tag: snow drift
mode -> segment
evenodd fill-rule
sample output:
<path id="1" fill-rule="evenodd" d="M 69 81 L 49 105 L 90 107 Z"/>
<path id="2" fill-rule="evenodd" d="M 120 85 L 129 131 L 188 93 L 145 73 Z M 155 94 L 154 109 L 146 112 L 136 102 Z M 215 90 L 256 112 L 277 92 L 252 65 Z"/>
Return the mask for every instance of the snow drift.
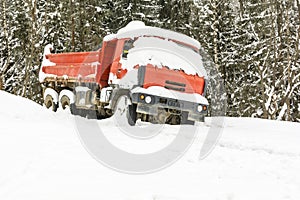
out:
<path id="1" fill-rule="evenodd" d="M 300 124 L 245 118 L 226 118 L 226 123 L 220 141 L 210 155 L 203 160 L 198 159 L 200 149 L 206 134 L 210 126 L 210 118 L 205 124 L 199 124 L 199 133 L 194 143 L 183 158 L 167 169 L 153 174 L 135 176 L 119 173 L 105 167 L 97 162 L 89 155 L 81 144 L 74 125 L 74 116 L 61 111 L 54 113 L 28 100 L 0 91 L 0 156 L 1 160 L 0 171 L 0 199 L 7 200 L 64 200 L 68 199 L 87 200 L 99 199 L 138 200 L 177 200 L 222 199 L 263 200 L 300 199 Z M 114 132 L 109 139 L 121 148 L 129 148 L 129 151 L 137 152 L 141 148 L 148 148 L 144 145 L 131 146 L 123 140 L 125 136 L 120 132 Z M 174 136 L 172 131 L 175 126 L 166 126 L 161 140 L 167 141 Z M 98 122 L 102 127 L 117 130 L 112 119 L 107 119 Z"/>

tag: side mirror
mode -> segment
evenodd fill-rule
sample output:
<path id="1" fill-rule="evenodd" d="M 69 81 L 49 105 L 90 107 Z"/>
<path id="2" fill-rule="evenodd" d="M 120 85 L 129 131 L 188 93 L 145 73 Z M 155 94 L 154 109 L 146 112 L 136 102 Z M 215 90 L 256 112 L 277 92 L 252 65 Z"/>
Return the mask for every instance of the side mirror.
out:
<path id="1" fill-rule="evenodd" d="M 127 58 L 128 52 L 128 50 L 123 50 L 122 58 Z"/>

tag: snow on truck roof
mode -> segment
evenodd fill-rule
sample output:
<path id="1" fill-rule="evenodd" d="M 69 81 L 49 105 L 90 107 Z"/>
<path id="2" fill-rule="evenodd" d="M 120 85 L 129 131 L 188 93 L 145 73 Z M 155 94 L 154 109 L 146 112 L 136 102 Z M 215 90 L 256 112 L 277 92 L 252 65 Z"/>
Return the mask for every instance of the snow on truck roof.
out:
<path id="1" fill-rule="evenodd" d="M 122 28 L 115 34 L 107 35 L 104 39 L 104 41 L 109 41 L 116 38 L 119 39 L 126 38 L 130 38 L 135 39 L 133 38 L 147 35 L 145 36 L 155 36 L 173 40 L 187 44 L 194 47 L 198 49 L 202 48 L 201 47 L 200 43 L 196 40 L 183 34 L 168 30 L 156 27 L 146 26 L 143 22 L 139 21 L 131 21 L 126 27 Z"/>

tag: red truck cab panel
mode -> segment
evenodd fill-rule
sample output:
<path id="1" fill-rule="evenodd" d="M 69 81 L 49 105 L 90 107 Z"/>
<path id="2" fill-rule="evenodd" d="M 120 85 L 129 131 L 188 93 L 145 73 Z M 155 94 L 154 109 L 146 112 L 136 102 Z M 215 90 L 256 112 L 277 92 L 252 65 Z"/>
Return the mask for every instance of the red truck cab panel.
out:
<path id="1" fill-rule="evenodd" d="M 143 87 L 146 88 L 153 86 L 159 86 L 164 87 L 171 90 L 188 93 L 197 93 L 203 96 L 205 83 L 204 77 L 200 77 L 197 75 L 188 75 L 183 72 L 185 71 L 179 70 L 172 70 L 166 67 L 158 68 L 160 67 L 154 67 L 153 65 L 149 64 L 146 66 L 142 66 L 142 67 L 146 68 L 141 71 L 144 71 Z"/>

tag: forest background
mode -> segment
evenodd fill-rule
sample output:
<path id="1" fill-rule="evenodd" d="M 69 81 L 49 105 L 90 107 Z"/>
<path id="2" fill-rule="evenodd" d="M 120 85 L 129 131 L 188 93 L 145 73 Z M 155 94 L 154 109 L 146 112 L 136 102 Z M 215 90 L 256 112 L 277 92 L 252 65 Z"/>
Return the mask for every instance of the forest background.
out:
<path id="1" fill-rule="evenodd" d="M 198 40 L 213 62 L 223 80 L 227 102 L 226 116 L 253 117 L 300 122 L 300 58 L 299 54 L 300 42 L 300 0 L 196 0 L 192 1 L 182 0 L 132 0 L 49 0 L 1 0 L 0 11 L 0 89 L 28 98 L 40 104 L 43 102 L 41 85 L 38 81 L 38 74 L 43 54 L 43 49 L 45 45 L 50 43 L 54 45 L 56 53 L 74 51 L 87 51 L 96 50 L 105 35 L 113 33 L 133 20 L 141 20 L 147 25 L 169 29 L 186 34 Z M 215 92 L 210 90 L 208 94 L 208 98 Z"/>

